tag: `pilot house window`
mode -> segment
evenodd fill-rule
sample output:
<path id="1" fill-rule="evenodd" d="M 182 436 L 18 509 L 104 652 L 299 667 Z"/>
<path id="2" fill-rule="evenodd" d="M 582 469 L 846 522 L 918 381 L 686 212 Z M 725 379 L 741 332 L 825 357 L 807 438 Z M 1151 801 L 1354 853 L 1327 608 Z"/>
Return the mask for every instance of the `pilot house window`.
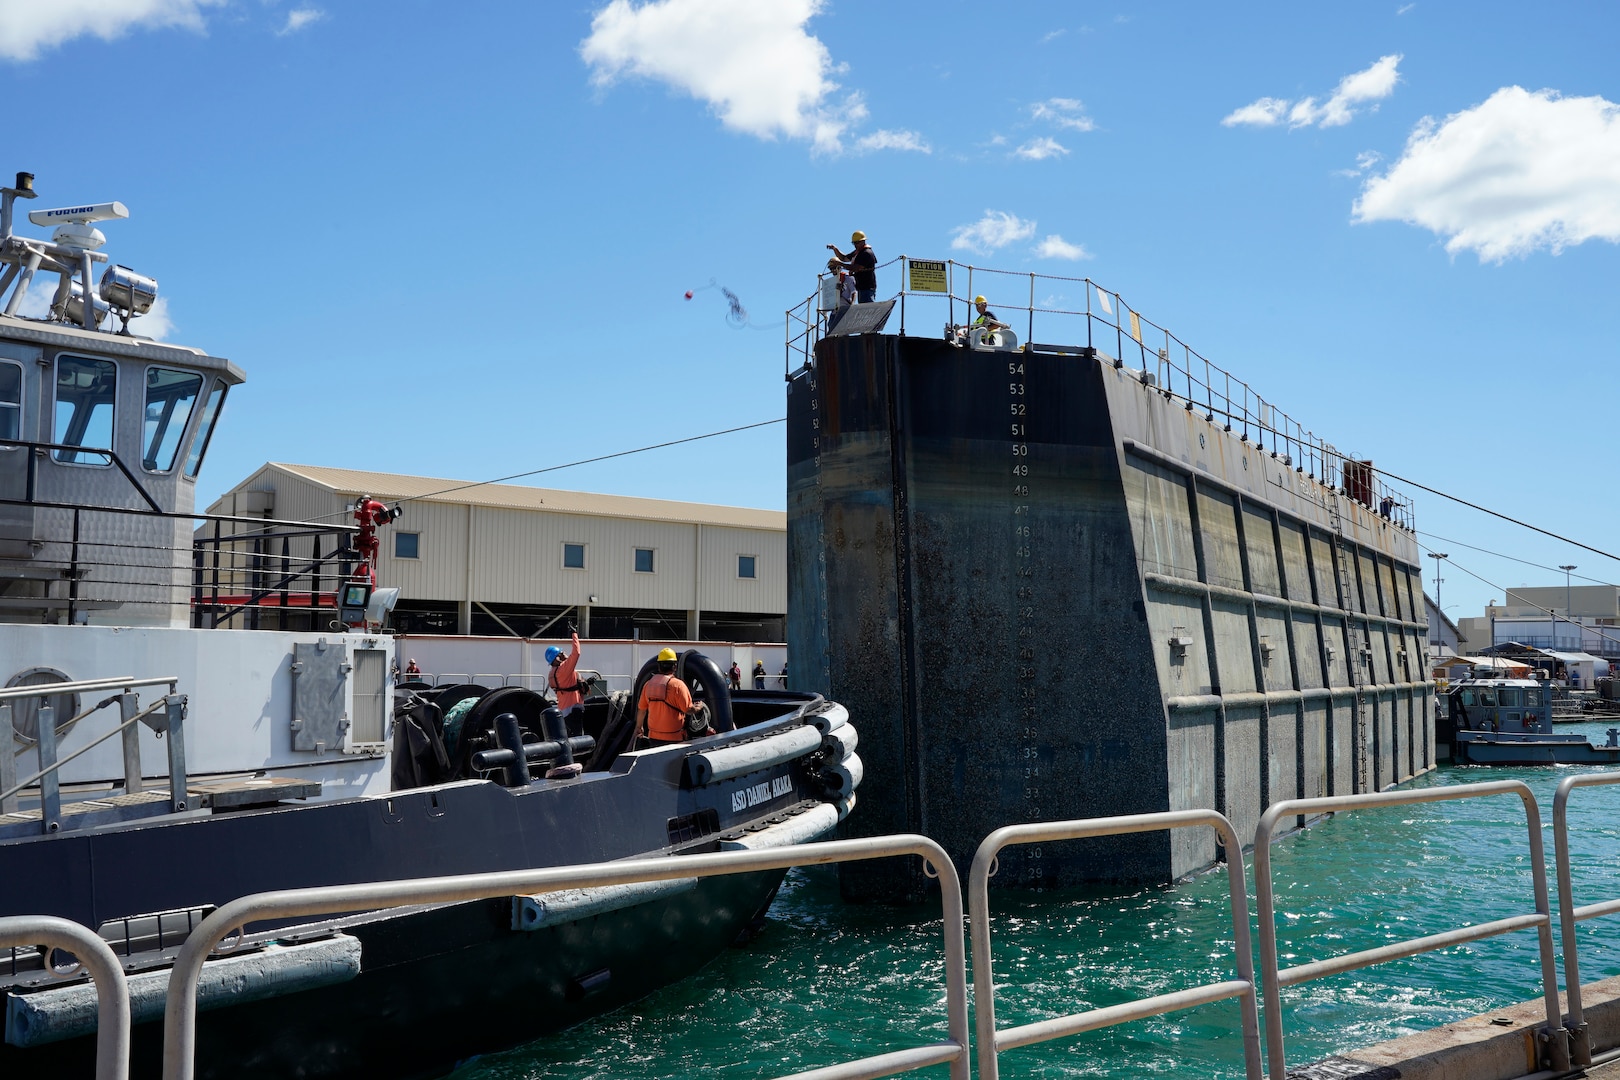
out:
<path id="1" fill-rule="evenodd" d="M 146 372 L 146 395 L 143 416 L 143 447 L 142 466 L 146 471 L 167 472 L 173 468 L 191 414 L 201 390 L 203 379 L 200 374 L 153 367 Z"/>
<path id="2" fill-rule="evenodd" d="M 53 442 L 70 447 L 87 447 L 111 450 L 113 441 L 117 375 L 117 365 L 111 361 L 60 355 L 55 363 L 57 370 Z M 108 455 L 70 449 L 58 449 L 55 460 L 66 463 L 97 465 L 111 465 Z"/>
<path id="3" fill-rule="evenodd" d="M 16 363 L 0 361 L 0 439 L 20 439 L 21 430 L 22 367 Z"/>
<path id="4" fill-rule="evenodd" d="M 195 479 L 199 472 L 226 395 L 227 388 L 223 381 L 216 380 L 206 400 L 197 431 L 187 456 L 184 471 L 186 477 Z"/>

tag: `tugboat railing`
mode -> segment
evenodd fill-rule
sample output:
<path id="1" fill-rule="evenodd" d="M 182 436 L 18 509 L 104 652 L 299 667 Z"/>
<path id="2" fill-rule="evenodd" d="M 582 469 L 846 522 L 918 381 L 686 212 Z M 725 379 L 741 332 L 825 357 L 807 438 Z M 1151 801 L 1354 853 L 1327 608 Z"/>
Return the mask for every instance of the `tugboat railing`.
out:
<path id="1" fill-rule="evenodd" d="M 1232 998 L 1239 998 L 1246 1070 L 1249 1080 L 1262 1080 L 1262 1068 L 1242 845 L 1230 821 L 1216 810 L 1189 810 L 1009 826 L 993 831 L 978 847 L 969 875 L 969 903 L 975 998 L 975 1038 L 980 1080 L 995 1080 L 999 1075 L 999 1052 Z M 1214 827 L 1229 857 L 1227 862 L 1233 932 L 1233 959 L 1239 978 L 1191 988 L 1000 1030 L 996 1026 L 988 884 L 995 872 L 999 852 L 1008 846 L 1202 826 Z"/>
<path id="2" fill-rule="evenodd" d="M 1266 1049 L 1271 1080 L 1287 1080 L 1281 1006 L 1281 988 L 1531 927 L 1537 928 L 1546 1022 L 1540 1034 L 1553 1071 L 1570 1069 L 1569 1041 L 1561 1019 L 1545 862 L 1538 805 L 1529 787 L 1521 781 L 1494 781 L 1449 787 L 1277 801 L 1260 818 L 1253 848 L 1265 1007 Z M 1518 795 L 1525 808 L 1536 911 L 1403 941 L 1279 970 L 1275 904 L 1269 848 L 1278 823 L 1299 815 L 1313 816 L 1373 808 L 1505 795 Z"/>
<path id="3" fill-rule="evenodd" d="M 12 916 L 0 918 L 0 950 L 44 946 L 43 968 L 61 978 L 73 977 L 81 968 L 91 975 L 97 998 L 95 1080 L 127 1080 L 132 1027 L 130 993 L 122 965 L 108 944 L 94 931 L 70 920 L 53 916 Z M 59 971 L 51 964 L 50 949 L 61 949 L 71 953 L 77 962 L 70 970 Z"/>
<path id="4" fill-rule="evenodd" d="M 204 920 L 181 947 L 170 977 L 164 1021 L 164 1080 L 190 1080 L 194 1076 L 197 1000 L 202 967 L 215 948 L 228 939 L 238 941 L 246 925 L 258 921 L 473 900 L 567 889 L 716 876 L 915 855 L 938 877 L 943 919 L 948 1040 L 878 1055 L 790 1075 L 817 1080 L 853 1080 L 882 1077 L 949 1062 L 951 1080 L 969 1080 L 969 1055 L 962 892 L 956 871 L 942 847 L 925 836 L 906 834 L 808 844 L 758 851 L 738 851 L 563 867 L 264 892 L 229 901 Z"/>
<path id="5" fill-rule="evenodd" d="M 1569 776 L 1560 782 L 1555 794 L 1553 820 L 1556 874 L 1560 914 L 1560 935 L 1564 964 L 1564 981 L 1569 1012 L 1565 1024 L 1570 1033 L 1570 1054 L 1573 1065 L 1584 1067 L 1593 1064 L 1588 1027 L 1584 1017 L 1575 924 L 1580 921 L 1620 912 L 1620 898 L 1578 907 L 1574 905 L 1568 840 L 1567 805 L 1574 788 L 1615 785 L 1620 784 L 1620 773 L 1608 772 Z"/>
<path id="6" fill-rule="evenodd" d="M 1388 518 L 1408 530 L 1416 530 L 1411 497 L 1385 483 L 1370 466 L 1341 452 L 1254 390 L 1249 384 L 1203 356 L 1169 330 L 1136 311 L 1118 293 L 1090 279 L 1001 270 L 948 260 L 930 261 L 922 268 L 933 288 L 915 288 L 914 265 L 924 262 L 902 254 L 876 268 L 898 265 L 902 287 L 891 297 L 897 301 L 898 333 L 906 334 L 908 315 L 914 325 L 938 310 L 931 302 L 944 302 L 945 326 L 953 326 L 959 310 L 964 323 L 974 318 L 974 295 L 999 292 L 984 281 L 1008 281 L 1010 289 L 990 298 L 989 307 L 1025 336 L 1021 350 L 1039 352 L 1062 351 L 1061 345 L 1035 344 L 1037 327 L 1045 334 L 1055 325 L 1083 324 L 1068 346 L 1092 349 L 1119 369 L 1125 366 L 1128 352 L 1137 351 L 1132 367 L 1143 383 L 1238 436 L 1284 464 L 1332 489 L 1343 491 L 1377 513 L 1387 495 L 1393 502 Z M 791 378 L 794 366 L 810 366 L 815 345 L 826 332 L 826 311 L 818 307 L 822 274 L 818 276 L 818 291 L 785 312 L 785 374 Z M 1082 302 L 1061 292 L 1077 287 L 1085 294 Z M 1050 283 L 1055 294 L 1041 299 L 1042 283 Z M 1027 302 L 1013 302 L 1008 295 L 1014 287 Z M 944 265 L 944 290 L 938 289 L 939 266 Z M 965 282 L 965 293 L 957 295 L 955 286 Z M 929 323 L 929 337 L 939 324 Z"/>
<path id="7" fill-rule="evenodd" d="M 36 746 L 40 769 L 20 782 L 15 776 L 15 754 L 9 745 L 0 750 L 0 814 L 16 812 L 18 794 L 39 784 L 41 832 L 54 833 L 62 827 L 61 797 L 58 776 L 60 768 L 116 735 L 123 735 L 125 746 L 125 793 L 141 790 L 142 782 L 138 745 L 134 726 L 142 720 L 168 736 L 172 810 L 178 812 L 187 809 L 184 727 L 186 697 L 177 693 L 178 677 L 162 676 L 142 678 L 106 678 L 27 685 L 0 689 L 0 731 L 12 732 L 11 702 L 29 698 L 51 698 L 59 695 L 113 691 L 108 697 L 58 725 L 51 705 L 43 702 L 39 708 Z M 122 710 L 119 724 L 66 755 L 57 757 L 57 733 L 117 701 Z M 168 686 L 168 692 L 146 709 L 139 709 L 133 690 L 150 686 Z M 160 721 L 146 719 L 161 710 L 166 715 Z"/>

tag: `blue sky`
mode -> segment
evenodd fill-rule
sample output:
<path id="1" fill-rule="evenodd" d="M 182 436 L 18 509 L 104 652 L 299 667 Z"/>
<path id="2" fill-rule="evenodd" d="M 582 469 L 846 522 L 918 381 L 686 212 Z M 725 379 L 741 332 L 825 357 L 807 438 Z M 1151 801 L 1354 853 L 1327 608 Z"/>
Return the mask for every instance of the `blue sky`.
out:
<path id="1" fill-rule="evenodd" d="M 247 370 L 201 479 L 203 503 L 269 459 L 482 480 L 783 415 L 782 310 L 810 293 L 827 244 L 866 229 L 881 259 L 903 254 L 1096 279 L 1339 446 L 1389 469 L 1620 554 L 1608 445 L 1615 399 L 1620 208 L 1620 14 L 1606 5 L 1403 2 L 1327 5 L 849 3 L 845 0 L 726 0 L 504 5 L 252 0 L 0 0 L 0 70 L 15 118 L 0 172 L 34 171 L 43 206 L 119 198 L 132 218 L 105 226 L 112 257 L 160 279 L 172 338 L 234 359 Z M 535 478 L 547 486 L 781 508 L 784 504 L 783 431 L 775 427 Z M 1562 574 L 1469 551 L 1463 543 L 1617 582 L 1620 565 L 1419 495 L 1418 523 L 1456 563 L 1442 589 L 1448 614 L 1473 615 L 1503 587 L 1562 583 Z M 737 293 L 756 328 L 732 329 L 714 281 Z"/>

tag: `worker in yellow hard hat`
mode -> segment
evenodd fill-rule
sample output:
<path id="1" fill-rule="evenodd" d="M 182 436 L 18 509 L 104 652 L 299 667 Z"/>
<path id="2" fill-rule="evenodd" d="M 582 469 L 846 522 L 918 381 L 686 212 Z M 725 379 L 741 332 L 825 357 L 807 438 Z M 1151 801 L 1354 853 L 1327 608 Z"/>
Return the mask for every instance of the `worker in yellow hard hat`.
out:
<path id="1" fill-rule="evenodd" d="M 979 295 L 974 298 L 974 305 L 978 316 L 970 323 L 973 327 L 982 328 L 988 332 L 1000 329 L 1010 329 L 1009 324 L 1001 321 L 988 309 L 986 296 Z"/>
<path id="2" fill-rule="evenodd" d="M 636 723 L 637 747 L 664 744 L 681 741 L 686 735 L 688 714 L 692 712 L 694 704 L 690 690 L 675 674 L 677 656 L 673 649 L 665 647 L 656 655 L 657 671 L 644 684 L 637 704 Z"/>
<path id="3" fill-rule="evenodd" d="M 847 256 L 833 244 L 826 245 L 834 254 L 841 265 L 852 273 L 856 291 L 856 303 L 870 303 L 876 300 L 877 283 L 875 271 L 877 264 L 875 252 L 867 243 L 866 233 L 856 229 L 851 236 L 852 250 Z"/>

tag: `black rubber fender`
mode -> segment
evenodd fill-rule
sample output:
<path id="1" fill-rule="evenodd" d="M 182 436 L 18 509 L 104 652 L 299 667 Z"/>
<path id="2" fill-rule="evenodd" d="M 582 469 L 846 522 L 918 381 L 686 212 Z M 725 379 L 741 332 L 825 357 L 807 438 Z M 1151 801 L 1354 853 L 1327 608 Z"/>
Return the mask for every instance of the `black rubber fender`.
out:
<path id="1" fill-rule="evenodd" d="M 730 694 L 729 681 L 714 660 L 695 650 L 688 650 L 681 655 L 676 671 L 690 687 L 694 679 L 702 687 L 710 712 L 710 726 L 717 732 L 735 731 L 735 725 Z"/>
<path id="2" fill-rule="evenodd" d="M 629 749 L 634 736 L 635 720 L 634 699 L 627 696 L 623 701 L 623 706 L 616 714 L 611 713 L 597 740 L 597 749 L 586 764 L 586 771 L 597 772 L 608 771 L 619 755 Z M 627 692 L 617 691 L 613 694 L 624 694 Z"/>

